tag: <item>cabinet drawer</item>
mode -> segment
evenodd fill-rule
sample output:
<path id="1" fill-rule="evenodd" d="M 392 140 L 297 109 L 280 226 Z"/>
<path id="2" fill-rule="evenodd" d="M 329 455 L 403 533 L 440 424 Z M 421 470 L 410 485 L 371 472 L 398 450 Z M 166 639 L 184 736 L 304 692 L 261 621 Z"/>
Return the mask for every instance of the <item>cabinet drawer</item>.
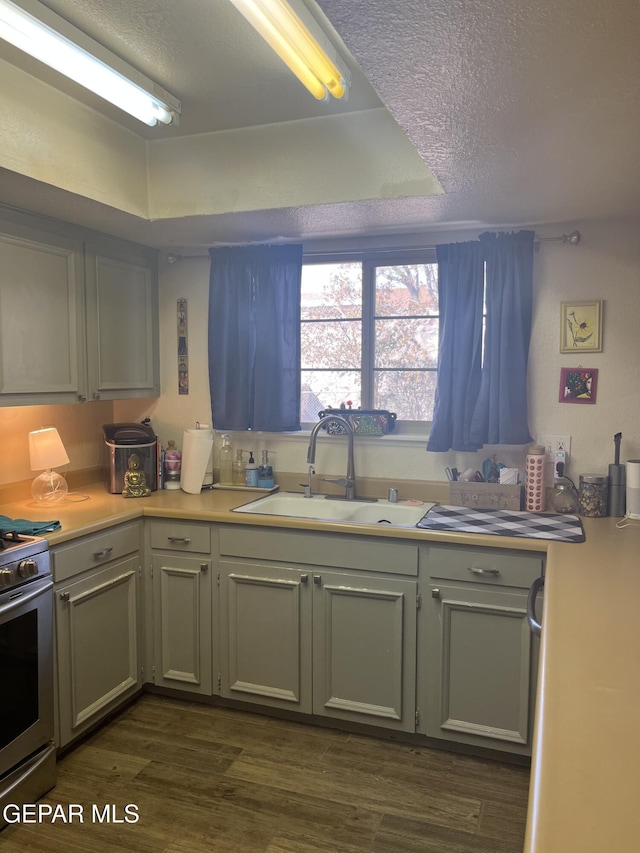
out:
<path id="1" fill-rule="evenodd" d="M 140 547 L 140 527 L 138 523 L 110 528 L 103 533 L 85 537 L 69 545 L 53 548 L 52 553 L 53 574 L 55 582 L 63 581 L 77 574 L 138 551 Z"/>
<path id="2" fill-rule="evenodd" d="M 209 554 L 211 549 L 210 527 L 206 524 L 201 525 L 177 522 L 152 522 L 150 526 L 150 540 L 152 549 L 202 553 Z"/>
<path id="3" fill-rule="evenodd" d="M 528 588 L 536 577 L 542 574 L 544 557 L 540 554 L 478 548 L 466 548 L 428 547 L 427 566 L 429 577 L 520 588 Z"/>
<path id="4" fill-rule="evenodd" d="M 371 537 L 345 536 L 333 536 L 322 533 L 306 532 L 287 532 L 266 529 L 235 527 L 221 527 L 219 537 L 220 553 L 224 555 L 298 564 L 355 569 L 392 574 L 402 574 L 416 576 L 418 572 L 418 546 L 407 542 L 386 541 Z"/>

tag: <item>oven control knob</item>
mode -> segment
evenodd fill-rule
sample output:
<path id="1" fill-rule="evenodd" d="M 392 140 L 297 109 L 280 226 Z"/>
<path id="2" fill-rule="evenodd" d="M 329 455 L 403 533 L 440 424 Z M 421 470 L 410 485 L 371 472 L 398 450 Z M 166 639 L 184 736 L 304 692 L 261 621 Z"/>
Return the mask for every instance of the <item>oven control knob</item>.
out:
<path id="1" fill-rule="evenodd" d="M 37 574 L 38 570 L 38 566 L 36 561 L 32 560 L 22 560 L 18 566 L 18 572 L 21 578 L 25 578 Z"/>
<path id="2" fill-rule="evenodd" d="M 13 580 L 13 574 L 11 569 L 0 569 L 0 588 L 7 586 L 11 584 Z"/>

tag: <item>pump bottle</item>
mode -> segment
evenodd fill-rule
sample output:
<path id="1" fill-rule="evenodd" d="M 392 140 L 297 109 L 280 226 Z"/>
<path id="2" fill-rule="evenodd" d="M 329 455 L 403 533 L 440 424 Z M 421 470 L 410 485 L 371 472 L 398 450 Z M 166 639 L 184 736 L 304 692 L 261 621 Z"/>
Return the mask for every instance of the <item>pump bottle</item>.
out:
<path id="1" fill-rule="evenodd" d="M 268 450 L 262 450 L 262 463 L 259 467 L 258 472 L 258 487 L 261 488 L 270 489 L 274 488 L 275 483 L 273 469 L 268 460 Z"/>
<path id="2" fill-rule="evenodd" d="M 220 481 L 221 485 L 233 485 L 233 451 L 229 435 L 222 435 L 222 446 L 219 455 Z"/>
<path id="3" fill-rule="evenodd" d="M 255 462 L 252 451 L 249 451 L 249 460 L 245 468 L 245 485 L 248 487 L 254 488 L 258 486 L 258 466 Z"/>

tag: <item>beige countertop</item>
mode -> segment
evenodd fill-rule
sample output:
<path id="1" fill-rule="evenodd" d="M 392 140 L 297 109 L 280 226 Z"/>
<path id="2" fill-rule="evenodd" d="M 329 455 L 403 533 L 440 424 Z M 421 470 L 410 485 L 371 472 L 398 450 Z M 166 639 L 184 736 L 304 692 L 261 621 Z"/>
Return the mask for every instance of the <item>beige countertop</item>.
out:
<path id="1" fill-rule="evenodd" d="M 548 542 L 540 540 L 446 532 L 431 532 L 414 528 L 380 527 L 342 522 L 335 522 L 231 512 L 235 508 L 260 497 L 263 493 L 255 491 L 240 492 L 215 489 L 195 495 L 187 494 L 179 490 L 154 492 L 147 498 L 124 498 L 120 495 L 109 494 L 101 483 L 80 488 L 63 502 L 42 509 L 33 499 L 11 502 L 0 507 L 0 513 L 13 518 L 23 518 L 35 521 L 59 519 L 62 529 L 45 535 L 51 546 L 130 520 L 143 517 L 161 517 L 296 529 L 327 530 L 344 533 L 391 538 L 426 540 L 461 544 L 546 552 Z"/>
<path id="2" fill-rule="evenodd" d="M 640 699 L 640 521 L 619 530 L 614 519 L 583 520 L 588 540 L 582 544 L 559 544 L 541 540 L 426 531 L 232 513 L 232 509 L 256 498 L 256 493 L 215 490 L 196 495 L 165 491 L 137 500 L 108 494 L 102 484 L 80 489 L 64 503 L 42 510 L 30 499 L 3 505 L 0 512 L 13 518 L 61 521 L 62 529 L 47 536 L 51 546 L 140 517 L 165 517 L 295 529 L 330 530 L 343 533 L 547 552 L 543 622 L 529 812 L 525 853 L 632 853 L 640 848 L 640 727 L 638 720 Z"/>
<path id="3" fill-rule="evenodd" d="M 614 519 L 585 520 L 587 542 L 580 545 L 549 545 L 545 583 L 543 624 L 528 823 L 524 853 L 635 853 L 640 847 L 640 521 L 618 529 Z"/>

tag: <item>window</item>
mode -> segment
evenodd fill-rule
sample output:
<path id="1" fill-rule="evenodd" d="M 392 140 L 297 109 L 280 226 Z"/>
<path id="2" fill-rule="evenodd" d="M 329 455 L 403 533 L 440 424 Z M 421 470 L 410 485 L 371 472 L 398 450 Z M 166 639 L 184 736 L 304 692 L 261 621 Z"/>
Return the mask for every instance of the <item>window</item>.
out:
<path id="1" fill-rule="evenodd" d="M 400 421 L 432 421 L 436 382 L 439 314 L 438 309 L 437 266 L 433 249 L 402 256 L 388 253 L 339 259 L 305 259 L 302 272 L 301 316 L 302 393 L 301 398 L 301 422 L 315 422 L 322 408 L 351 403 L 353 408 L 387 409 L 396 413 Z"/>

